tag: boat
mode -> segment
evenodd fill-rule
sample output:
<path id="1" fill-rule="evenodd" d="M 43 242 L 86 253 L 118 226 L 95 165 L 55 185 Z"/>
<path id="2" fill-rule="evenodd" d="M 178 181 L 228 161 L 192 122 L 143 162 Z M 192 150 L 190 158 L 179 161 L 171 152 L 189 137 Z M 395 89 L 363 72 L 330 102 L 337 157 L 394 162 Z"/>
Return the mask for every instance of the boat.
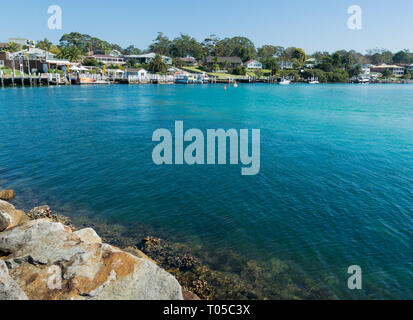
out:
<path id="1" fill-rule="evenodd" d="M 186 84 L 190 83 L 190 78 L 188 76 L 184 75 L 177 75 L 175 78 L 175 83 L 180 84 Z"/>
<path id="2" fill-rule="evenodd" d="M 308 84 L 319 84 L 318 78 L 316 77 L 312 77 L 312 78 L 308 80 Z"/>
<path id="3" fill-rule="evenodd" d="M 278 84 L 281 85 L 288 85 L 292 82 L 290 80 L 283 78 L 281 78 L 279 82 L 278 80 Z"/>

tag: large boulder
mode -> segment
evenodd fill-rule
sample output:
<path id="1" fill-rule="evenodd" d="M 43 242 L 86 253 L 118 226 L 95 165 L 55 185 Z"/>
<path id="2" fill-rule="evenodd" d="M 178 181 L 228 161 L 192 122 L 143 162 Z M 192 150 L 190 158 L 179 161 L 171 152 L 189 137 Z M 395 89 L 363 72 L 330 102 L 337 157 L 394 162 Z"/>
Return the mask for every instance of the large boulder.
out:
<path id="1" fill-rule="evenodd" d="M 10 277 L 8 269 L 4 261 L 0 260 L 0 300 L 26 300 L 28 299 L 26 295 L 21 289 L 15 281 Z"/>
<path id="2" fill-rule="evenodd" d="M 12 190 L 0 190 L 0 199 L 3 200 L 12 200 L 14 197 L 14 191 Z"/>
<path id="3" fill-rule="evenodd" d="M 0 200 L 0 232 L 6 230 L 6 229 L 14 227 L 24 223 L 28 221 L 29 219 L 26 214 L 22 211 L 20 210 L 16 210 L 14 206 L 7 202 L 6 201 Z"/>
<path id="4" fill-rule="evenodd" d="M 159 300 L 179 300 L 183 299 L 181 287 L 174 277 L 146 259 L 142 259 L 102 242 L 99 236 L 91 229 L 85 229 L 74 232 L 60 223 L 51 222 L 44 219 L 30 221 L 22 225 L 0 233 L 0 250 L 8 255 L 3 258 L 9 268 L 10 274 L 30 299 L 109 299 L 144 300 L 148 299 Z"/>

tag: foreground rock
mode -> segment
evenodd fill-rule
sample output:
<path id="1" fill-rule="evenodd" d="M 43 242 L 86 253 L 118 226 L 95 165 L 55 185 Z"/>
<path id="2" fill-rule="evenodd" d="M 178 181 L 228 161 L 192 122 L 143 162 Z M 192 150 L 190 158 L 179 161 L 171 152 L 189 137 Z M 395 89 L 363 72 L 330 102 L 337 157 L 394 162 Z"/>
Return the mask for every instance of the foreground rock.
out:
<path id="1" fill-rule="evenodd" d="M 63 224 L 44 219 L 30 221 L 18 226 L 0 233 L 0 256 L 7 266 L 9 278 L 15 282 L 15 293 L 8 291 L 6 287 L 0 287 L 0 298 L 6 295 L 24 298 L 24 295 L 19 296 L 19 288 L 30 299 L 82 299 L 167 300 L 179 300 L 183 299 L 181 286 L 173 276 L 160 268 L 150 261 L 136 257 L 117 248 L 103 243 L 93 229 L 84 229 L 74 232 Z"/>
<path id="2" fill-rule="evenodd" d="M 0 300 L 26 300 L 28 299 L 26 295 L 17 284 L 10 276 L 8 270 L 8 269 L 4 261 L 0 260 Z"/>
<path id="3" fill-rule="evenodd" d="M 12 200 L 14 197 L 14 191 L 12 190 L 0 190 L 0 199 L 3 200 Z"/>
<path id="4" fill-rule="evenodd" d="M 0 232 L 6 230 L 6 229 L 14 227 L 24 223 L 28 221 L 29 219 L 24 212 L 20 210 L 16 210 L 14 206 L 9 203 L 5 201 L 0 200 Z"/>

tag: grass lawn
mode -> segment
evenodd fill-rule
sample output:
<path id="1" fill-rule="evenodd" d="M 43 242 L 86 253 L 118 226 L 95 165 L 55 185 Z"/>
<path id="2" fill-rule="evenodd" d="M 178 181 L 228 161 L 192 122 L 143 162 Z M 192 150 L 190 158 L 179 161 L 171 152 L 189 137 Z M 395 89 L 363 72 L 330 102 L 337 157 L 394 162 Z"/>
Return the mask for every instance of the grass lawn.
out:
<path id="1" fill-rule="evenodd" d="M 5 77 L 6 76 L 7 77 L 11 77 L 12 71 L 12 69 L 6 68 L 5 69 L 1 69 L 0 71 L 5 71 L 6 73 Z M 17 76 L 15 77 L 20 77 L 21 75 L 20 71 L 16 70 L 15 75 Z M 25 73 L 24 75 L 27 76 L 29 75 Z"/>
<path id="2" fill-rule="evenodd" d="M 230 77 L 234 79 L 240 79 L 245 78 L 245 76 L 222 73 L 206 72 L 209 76 L 218 77 L 216 78 L 222 79 L 226 79 Z M 205 72 L 196 66 L 189 66 L 187 67 L 183 67 L 184 70 L 196 72 Z M 266 77 L 271 75 L 271 70 L 266 69 L 262 69 L 261 71 L 263 76 Z M 251 69 L 248 69 L 247 72 L 246 76 L 255 77 L 256 77 L 255 71 Z"/>

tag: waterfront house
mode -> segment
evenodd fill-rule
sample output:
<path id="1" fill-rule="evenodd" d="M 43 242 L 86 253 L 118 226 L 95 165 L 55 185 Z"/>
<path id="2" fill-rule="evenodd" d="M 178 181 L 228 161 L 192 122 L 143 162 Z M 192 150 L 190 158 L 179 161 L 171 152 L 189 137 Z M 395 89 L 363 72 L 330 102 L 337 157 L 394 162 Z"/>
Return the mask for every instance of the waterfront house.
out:
<path id="1" fill-rule="evenodd" d="M 294 63 L 292 61 L 288 61 L 284 60 L 279 62 L 280 66 L 280 67 L 282 70 L 287 69 L 293 69 L 294 67 Z"/>
<path id="2" fill-rule="evenodd" d="M 407 65 L 407 69 L 409 72 L 413 72 L 413 64 L 408 66 Z"/>
<path id="3" fill-rule="evenodd" d="M 250 60 L 244 63 L 245 67 L 249 69 L 262 69 L 263 67 L 262 63 L 261 63 L 258 61 L 253 59 L 251 60 Z"/>
<path id="4" fill-rule="evenodd" d="M 309 69 L 313 69 L 318 63 L 318 61 L 314 58 L 310 58 L 306 60 L 303 66 L 305 68 Z"/>
<path id="5" fill-rule="evenodd" d="M 23 38 L 10 38 L 8 42 L 15 43 L 23 47 L 27 46 L 28 47 L 33 47 L 35 46 L 35 42 L 36 41 Z"/>
<path id="6" fill-rule="evenodd" d="M 126 68 L 125 71 L 124 75 L 127 79 L 130 76 L 135 76 L 140 78 L 144 78 L 147 77 L 148 73 L 145 69 L 141 68 L 140 69 L 134 68 Z"/>
<path id="7" fill-rule="evenodd" d="M 195 58 L 193 57 L 191 57 L 187 56 L 189 57 L 179 58 L 180 61 L 182 61 L 184 65 L 189 66 L 197 66 L 197 62 Z"/>
<path id="8" fill-rule="evenodd" d="M 131 59 L 135 60 L 138 64 L 149 64 L 154 57 L 155 59 L 156 53 L 146 53 L 148 54 L 134 55 L 127 55 L 123 57 L 126 59 Z M 165 56 L 161 55 L 163 62 L 168 65 L 172 65 L 172 58 Z"/>
<path id="9" fill-rule="evenodd" d="M 211 70 L 214 65 L 217 64 L 219 65 L 221 69 L 235 68 L 243 65 L 242 60 L 238 57 L 234 56 L 226 57 L 221 57 L 207 56 L 205 61 L 205 65 L 207 68 Z"/>
<path id="10" fill-rule="evenodd" d="M 99 62 L 104 64 L 107 65 L 124 65 L 125 63 L 125 62 L 124 58 L 110 55 L 92 55 L 88 57 L 94 58 Z"/>
<path id="11" fill-rule="evenodd" d="M 376 73 L 382 73 L 386 70 L 388 70 L 394 74 L 392 75 L 399 77 L 404 75 L 405 69 L 406 68 L 395 65 L 392 65 L 382 64 L 383 65 L 371 66 L 371 69 L 370 67 L 371 72 Z"/>

